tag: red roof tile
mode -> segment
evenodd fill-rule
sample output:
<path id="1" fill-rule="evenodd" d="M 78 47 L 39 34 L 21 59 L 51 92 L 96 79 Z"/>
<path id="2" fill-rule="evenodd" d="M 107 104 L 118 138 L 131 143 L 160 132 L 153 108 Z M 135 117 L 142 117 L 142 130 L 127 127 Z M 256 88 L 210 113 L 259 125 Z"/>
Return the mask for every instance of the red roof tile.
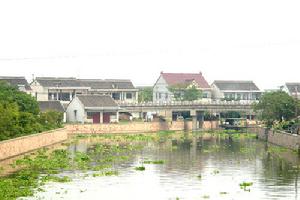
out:
<path id="1" fill-rule="evenodd" d="M 210 86 L 202 75 L 202 73 L 164 73 L 162 72 L 161 74 L 163 78 L 164 78 L 168 85 L 171 85 L 182 84 L 194 81 L 197 83 L 200 88 L 210 88 Z"/>

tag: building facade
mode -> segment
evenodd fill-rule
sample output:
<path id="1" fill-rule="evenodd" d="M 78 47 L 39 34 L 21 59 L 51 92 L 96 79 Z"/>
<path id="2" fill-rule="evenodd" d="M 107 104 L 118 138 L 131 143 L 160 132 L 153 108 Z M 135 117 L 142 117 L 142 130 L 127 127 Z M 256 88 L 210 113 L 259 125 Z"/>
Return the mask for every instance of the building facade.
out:
<path id="1" fill-rule="evenodd" d="M 91 123 L 95 124 L 110 123 L 119 122 L 119 107 L 116 103 L 111 96 L 97 95 L 77 95 L 70 103 L 67 108 L 67 122 L 76 123 Z"/>
<path id="2" fill-rule="evenodd" d="M 176 100 L 176 95 L 181 95 L 179 94 L 174 94 L 174 93 L 170 91 L 170 87 L 183 86 L 187 88 L 191 86 L 194 86 L 201 91 L 203 100 L 210 100 L 211 98 L 211 88 L 203 76 L 202 73 L 165 73 L 161 72 L 161 73 L 153 88 L 153 101 L 156 102 L 167 102 Z"/>
<path id="3" fill-rule="evenodd" d="M 260 90 L 253 81 L 233 81 L 221 80 L 217 80 L 216 82 L 215 80 L 211 86 L 212 88 L 213 99 L 218 100 L 238 100 L 242 101 L 245 100 L 249 101 L 250 100 L 252 101 L 257 100 L 261 97 L 262 93 Z"/>
<path id="4" fill-rule="evenodd" d="M 287 92 L 289 95 L 298 99 L 300 99 L 300 81 L 299 83 L 296 82 L 292 82 L 294 83 L 286 83 L 283 88 L 283 90 Z"/>
<path id="5" fill-rule="evenodd" d="M 135 88 L 130 80 L 112 80 L 90 79 L 77 79 L 72 77 L 70 78 L 41 77 L 40 77 L 37 77 L 30 85 L 32 89 L 32 93 L 38 101 L 46 101 L 57 100 L 62 102 L 67 103 L 73 100 L 76 95 L 87 94 L 104 95 L 108 95 L 117 101 L 133 102 L 137 102 L 138 98 L 138 89 Z"/>

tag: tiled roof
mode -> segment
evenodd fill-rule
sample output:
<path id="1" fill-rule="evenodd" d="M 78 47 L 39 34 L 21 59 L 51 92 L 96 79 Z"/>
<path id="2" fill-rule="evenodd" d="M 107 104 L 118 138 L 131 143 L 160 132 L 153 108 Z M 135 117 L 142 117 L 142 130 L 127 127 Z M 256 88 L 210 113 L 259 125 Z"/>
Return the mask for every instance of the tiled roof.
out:
<path id="1" fill-rule="evenodd" d="M 0 76 L 0 81 L 4 81 L 13 86 L 24 86 L 26 90 L 31 90 L 31 89 L 26 79 L 24 78 L 26 77 L 14 77 L 4 76 Z"/>
<path id="2" fill-rule="evenodd" d="M 95 89 L 135 89 L 135 88 L 130 80 L 113 80 L 109 79 L 105 80 L 99 79 L 77 79 L 72 77 L 68 78 L 50 77 L 37 77 L 36 80 L 44 87 L 79 87 Z"/>
<path id="3" fill-rule="evenodd" d="M 44 112 L 50 110 L 61 112 L 64 112 L 65 110 L 63 106 L 60 102 L 61 101 L 39 101 L 38 104 L 39 102 L 39 107 L 41 112 Z"/>
<path id="4" fill-rule="evenodd" d="M 72 77 L 68 78 L 50 77 L 37 77 L 36 80 L 44 87 L 81 87 L 80 84 L 80 83 L 77 79 Z"/>
<path id="5" fill-rule="evenodd" d="M 162 71 L 161 75 L 167 83 L 167 84 L 171 86 L 172 85 L 183 84 L 190 83 L 194 81 L 197 83 L 200 88 L 210 88 L 209 84 L 207 82 L 203 76 L 202 73 L 163 73 Z"/>
<path id="6" fill-rule="evenodd" d="M 113 97 L 102 95 L 77 95 L 77 97 L 81 102 L 84 106 L 85 107 L 93 108 L 93 107 L 97 108 L 111 107 L 118 108 L 118 106 L 116 102 L 111 98 Z"/>
<path id="7" fill-rule="evenodd" d="M 224 91 L 228 90 L 233 91 L 259 91 L 259 89 L 255 84 L 253 81 L 234 81 L 220 80 L 216 80 L 218 81 L 214 81 L 214 83 L 219 89 Z"/>
<path id="8" fill-rule="evenodd" d="M 300 83 L 286 83 L 286 87 L 287 87 L 290 93 L 300 93 Z"/>
<path id="9" fill-rule="evenodd" d="M 130 80 L 115 80 L 107 79 L 109 80 L 93 79 L 79 79 L 80 82 L 82 86 L 89 87 L 91 87 L 91 89 L 135 89 L 135 88 Z"/>

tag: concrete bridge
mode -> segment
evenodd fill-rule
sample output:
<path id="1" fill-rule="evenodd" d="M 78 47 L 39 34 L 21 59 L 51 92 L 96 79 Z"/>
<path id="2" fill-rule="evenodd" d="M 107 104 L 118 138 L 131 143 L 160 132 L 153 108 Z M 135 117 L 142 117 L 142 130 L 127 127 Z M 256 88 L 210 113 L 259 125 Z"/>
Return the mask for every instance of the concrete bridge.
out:
<path id="1" fill-rule="evenodd" d="M 217 113 L 229 111 L 237 111 L 244 112 L 249 114 L 253 114 L 253 110 L 252 106 L 254 102 L 252 101 L 243 102 L 239 102 L 217 101 L 208 102 L 192 101 L 175 101 L 173 102 L 160 102 L 154 103 L 156 102 L 138 103 L 130 103 L 120 102 L 119 105 L 121 108 L 122 112 L 159 112 L 164 111 L 162 112 L 179 111 L 207 111 L 211 113 Z"/>
<path id="2" fill-rule="evenodd" d="M 255 114 L 252 106 L 254 102 L 253 101 L 243 102 L 237 102 L 231 101 L 233 102 L 219 101 L 206 102 L 194 101 L 177 101 L 175 102 L 164 102 L 157 103 L 153 102 L 143 103 L 119 103 L 120 108 L 121 108 L 120 112 L 127 112 L 132 114 L 133 116 L 143 118 L 147 112 L 152 112 L 164 117 L 165 119 L 170 121 L 175 120 L 176 116 L 184 112 L 189 113 L 189 115 L 193 121 L 193 129 L 201 128 L 204 120 L 204 112 L 208 112 L 219 116 L 221 112 L 234 111 L 242 112 L 246 115 L 250 116 L 250 118 Z"/>

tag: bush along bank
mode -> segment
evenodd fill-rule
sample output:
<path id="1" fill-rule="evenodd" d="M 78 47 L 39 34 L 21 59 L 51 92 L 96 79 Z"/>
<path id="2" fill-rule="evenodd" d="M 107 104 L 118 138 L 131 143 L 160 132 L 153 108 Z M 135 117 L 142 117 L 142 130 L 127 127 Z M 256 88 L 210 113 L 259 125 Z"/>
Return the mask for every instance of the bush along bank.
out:
<path id="1" fill-rule="evenodd" d="M 39 109 L 38 102 L 30 95 L 20 91 L 15 87 L 11 86 L 4 82 L 0 82 L 0 141 L 14 138 L 40 132 L 62 127 L 63 114 L 55 111 L 47 111 L 42 113 Z"/>

